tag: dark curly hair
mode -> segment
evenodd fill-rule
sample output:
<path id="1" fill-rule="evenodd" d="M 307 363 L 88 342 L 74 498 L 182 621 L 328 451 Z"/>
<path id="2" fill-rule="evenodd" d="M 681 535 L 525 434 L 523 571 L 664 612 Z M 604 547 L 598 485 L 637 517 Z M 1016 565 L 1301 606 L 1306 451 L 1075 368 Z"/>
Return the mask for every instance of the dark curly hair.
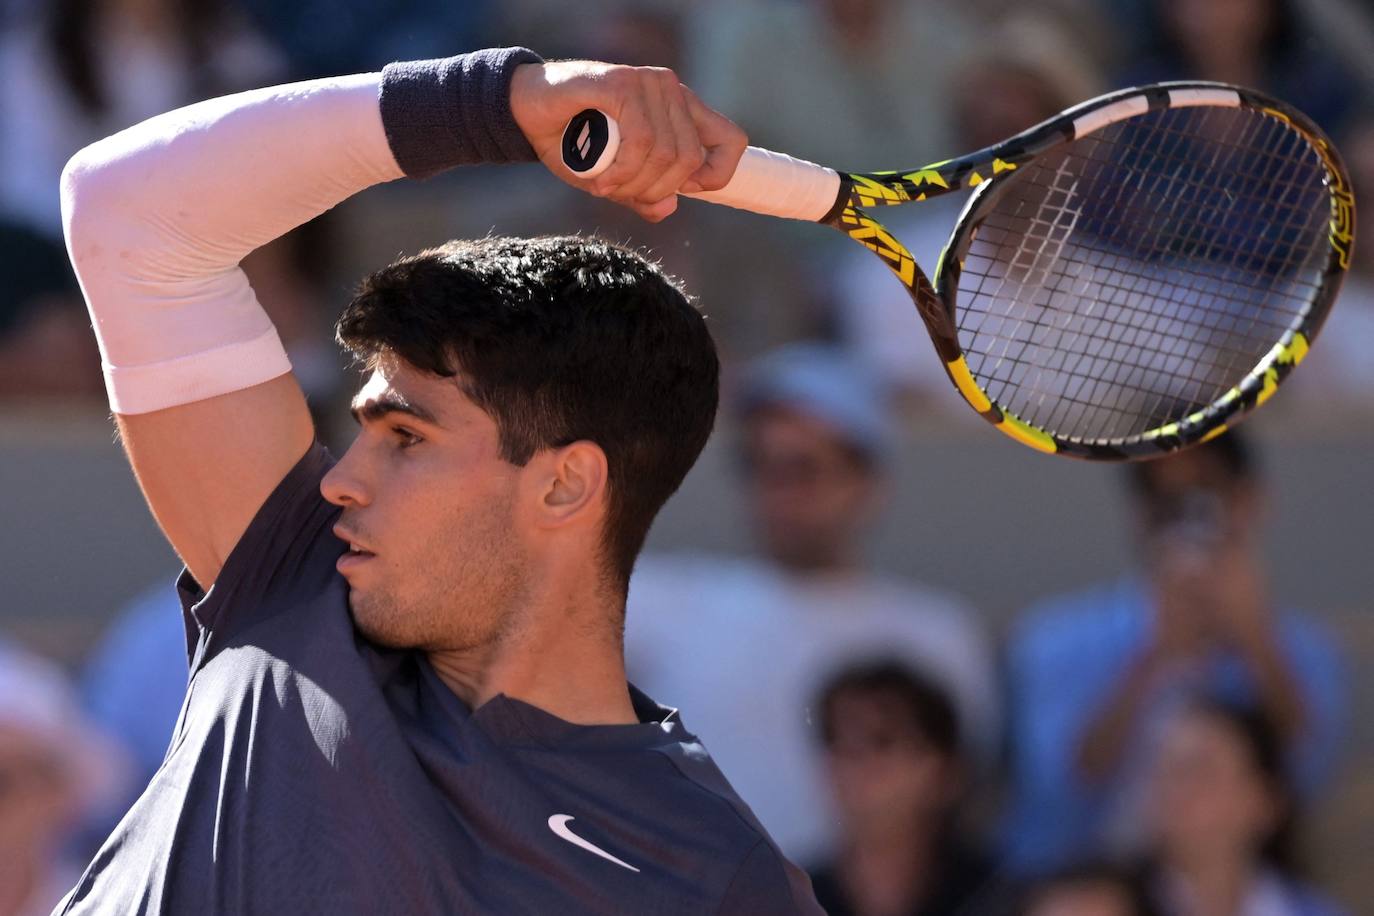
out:
<path id="1" fill-rule="evenodd" d="M 603 542 L 607 570 L 622 594 L 654 516 L 683 480 L 710 436 L 718 404 L 718 355 L 704 319 L 674 280 L 636 252 L 595 238 L 564 236 L 527 239 L 499 237 L 453 242 L 399 260 L 365 278 L 336 325 L 337 341 L 368 365 L 391 353 L 422 372 L 458 379 L 463 392 L 496 421 L 503 459 L 522 466 L 538 451 L 585 439 L 596 443 L 606 454 L 609 467 L 609 506 Z"/>

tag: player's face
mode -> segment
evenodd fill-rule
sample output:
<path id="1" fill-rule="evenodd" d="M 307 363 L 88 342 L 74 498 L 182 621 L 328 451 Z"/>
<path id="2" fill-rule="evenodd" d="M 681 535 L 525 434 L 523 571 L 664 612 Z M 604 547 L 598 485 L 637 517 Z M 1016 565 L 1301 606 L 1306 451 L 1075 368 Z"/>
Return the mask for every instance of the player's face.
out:
<path id="1" fill-rule="evenodd" d="M 488 645 L 499 636 L 517 599 L 526 549 L 518 530 L 516 504 L 521 469 L 500 458 L 496 423 L 462 393 L 454 380 L 430 376 L 398 361 L 376 368 L 352 402 L 361 432 L 321 485 L 323 496 L 343 508 L 335 532 L 363 549 L 361 554 L 350 551 L 340 560 L 340 571 L 349 584 L 349 604 L 359 629 L 372 640 L 386 645 L 436 650 L 459 650 Z"/>

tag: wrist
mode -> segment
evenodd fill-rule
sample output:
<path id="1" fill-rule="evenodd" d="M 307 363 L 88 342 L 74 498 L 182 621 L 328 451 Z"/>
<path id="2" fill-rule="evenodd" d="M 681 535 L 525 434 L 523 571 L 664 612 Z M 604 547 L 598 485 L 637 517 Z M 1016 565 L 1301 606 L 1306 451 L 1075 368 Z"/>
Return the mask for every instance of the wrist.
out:
<path id="1" fill-rule="evenodd" d="M 547 86 L 545 64 L 541 61 L 531 61 L 518 64 L 512 69 L 509 86 L 509 103 L 511 116 L 526 140 L 530 141 L 533 134 L 534 116 L 534 107 L 541 87 Z"/>
<path id="2" fill-rule="evenodd" d="M 379 103 L 385 132 L 395 159 L 407 176 L 422 179 L 459 165 L 537 160 L 536 154 L 513 116 L 511 103 L 512 81 L 523 64 L 543 64 L 540 56 L 525 48 L 485 49 L 444 59 L 389 64 L 383 71 Z"/>

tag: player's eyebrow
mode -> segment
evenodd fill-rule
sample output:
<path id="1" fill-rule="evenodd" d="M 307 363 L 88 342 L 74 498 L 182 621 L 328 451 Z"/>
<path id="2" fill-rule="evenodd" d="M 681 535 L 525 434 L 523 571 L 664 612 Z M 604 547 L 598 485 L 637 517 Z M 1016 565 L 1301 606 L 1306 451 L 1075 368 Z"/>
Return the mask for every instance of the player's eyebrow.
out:
<path id="1" fill-rule="evenodd" d="M 359 425 L 366 421 L 378 421 L 390 414 L 398 413 L 414 417 L 421 421 L 434 426 L 441 426 L 434 415 L 424 407 L 409 401 L 399 394 L 388 392 L 361 403 L 350 404 L 350 413 Z"/>

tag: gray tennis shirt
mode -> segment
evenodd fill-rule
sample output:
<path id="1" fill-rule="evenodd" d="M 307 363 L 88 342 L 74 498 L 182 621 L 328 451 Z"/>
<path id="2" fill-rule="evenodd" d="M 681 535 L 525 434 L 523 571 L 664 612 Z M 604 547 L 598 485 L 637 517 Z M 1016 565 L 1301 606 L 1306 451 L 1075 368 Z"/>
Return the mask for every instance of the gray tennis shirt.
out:
<path id="1" fill-rule="evenodd" d="M 150 784 L 99 852 L 59 912 L 77 914 L 559 914 L 819 914 L 805 874 L 787 862 L 676 714 L 632 689 L 639 725 L 577 726 L 502 695 L 471 711 L 442 683 L 421 653 L 375 647 L 355 630 L 347 606 L 347 585 L 334 566 L 345 546 L 330 531 L 340 510 L 323 499 L 318 486 L 334 459 L 317 443 L 286 476 L 255 517 L 208 594 L 185 572 L 179 581 L 191 659 L 190 685 L 167 757 Z"/>

